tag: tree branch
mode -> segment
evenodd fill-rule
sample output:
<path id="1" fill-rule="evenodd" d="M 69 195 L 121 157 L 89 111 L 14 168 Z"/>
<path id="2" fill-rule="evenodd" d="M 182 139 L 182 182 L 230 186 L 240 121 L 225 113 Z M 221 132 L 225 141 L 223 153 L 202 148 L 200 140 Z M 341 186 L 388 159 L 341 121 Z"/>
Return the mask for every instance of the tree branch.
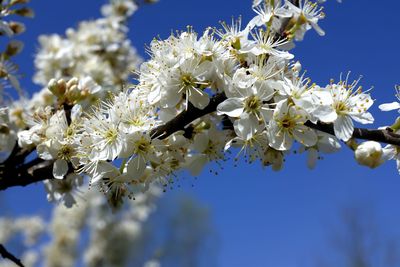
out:
<path id="1" fill-rule="evenodd" d="M 358 128 L 354 128 L 354 132 L 353 133 L 352 138 L 373 141 L 400 146 L 400 135 L 394 133 L 388 128 L 383 130 L 373 129 Z M 323 132 L 333 135 L 335 135 L 334 132 L 333 124 L 326 124 L 318 122 L 317 124 L 314 124 L 309 121 L 308 120 L 305 124 L 307 127 Z"/>
<path id="2" fill-rule="evenodd" d="M 1 244 L 0 245 L 0 255 L 5 259 L 7 259 L 15 263 L 17 266 L 24 267 L 24 266 L 21 261 L 21 260 L 14 256 L 14 255 L 7 251 L 5 247 Z"/>
<path id="3" fill-rule="evenodd" d="M 4 190 L 11 187 L 18 186 L 26 186 L 38 182 L 54 178 L 53 177 L 52 168 L 53 161 L 47 161 L 37 158 L 27 163 L 20 165 L 14 165 L 12 161 L 10 161 L 6 164 L 0 165 L 0 191 Z"/>
<path id="4" fill-rule="evenodd" d="M 163 125 L 159 126 L 151 131 L 151 136 L 154 138 L 164 139 L 176 132 L 180 130 L 184 130 L 186 125 L 203 116 L 216 111 L 217 106 L 225 100 L 227 99 L 223 92 L 212 97 L 208 106 L 202 110 L 196 108 L 189 103 L 188 109 L 183 111 L 175 118 Z M 375 129 L 355 128 L 352 137 L 356 139 L 360 139 L 374 141 L 389 144 L 400 146 L 400 135 L 394 133 L 388 129 L 381 130 Z M 333 124 L 328 124 L 320 123 L 314 124 L 308 121 L 304 124 L 310 128 L 333 135 L 335 135 L 334 133 Z"/>
<path id="5" fill-rule="evenodd" d="M 186 125 L 203 116 L 216 111 L 217 106 L 224 101 L 226 97 L 224 93 L 214 95 L 210 100 L 210 103 L 203 109 L 199 109 L 195 107 L 189 102 L 186 110 L 182 112 L 173 119 L 165 124 L 157 127 L 150 132 L 150 136 L 154 139 L 164 139 L 176 132 L 180 130 L 184 130 Z"/>

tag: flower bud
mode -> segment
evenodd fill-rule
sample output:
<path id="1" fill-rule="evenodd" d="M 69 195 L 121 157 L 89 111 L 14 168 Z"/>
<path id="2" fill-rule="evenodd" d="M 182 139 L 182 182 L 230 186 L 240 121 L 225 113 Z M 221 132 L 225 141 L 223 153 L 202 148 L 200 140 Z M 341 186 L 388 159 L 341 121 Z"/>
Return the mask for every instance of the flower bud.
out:
<path id="1" fill-rule="evenodd" d="M 72 85 L 72 86 L 68 88 L 67 95 L 68 100 L 70 103 L 74 103 L 78 101 L 81 97 L 81 92 L 78 87 L 77 85 Z"/>
<path id="2" fill-rule="evenodd" d="M 55 79 L 51 79 L 48 84 L 48 88 L 56 97 L 61 98 L 64 94 L 66 89 L 65 82 L 63 84 L 63 80 L 56 81 Z"/>
<path id="3" fill-rule="evenodd" d="M 72 78 L 68 81 L 66 85 L 69 90 L 72 86 L 79 84 L 77 83 L 79 82 L 78 78 L 74 77 Z"/>
<path id="4" fill-rule="evenodd" d="M 371 168 L 375 168 L 382 164 L 384 162 L 383 155 L 383 150 L 380 144 L 380 143 L 373 141 L 368 141 L 358 145 L 358 146 L 355 151 L 355 157 L 358 163 L 361 165 L 367 166 Z"/>
<path id="5" fill-rule="evenodd" d="M 11 29 L 14 34 L 19 34 L 25 31 L 25 27 L 24 24 L 18 22 L 12 21 L 10 21 L 9 24 L 10 29 Z"/>
<path id="6" fill-rule="evenodd" d="M 13 40 L 7 45 L 6 49 L 4 53 L 9 57 L 13 56 L 19 53 L 23 48 L 23 43 L 19 41 Z"/>
<path id="7" fill-rule="evenodd" d="M 34 17 L 34 13 L 32 9 L 25 7 L 18 9 L 14 11 L 15 14 L 25 17 L 32 18 Z"/>
<path id="8" fill-rule="evenodd" d="M 57 85 L 59 88 L 59 90 L 61 90 L 65 92 L 67 88 L 67 87 L 66 83 L 64 79 L 60 79 L 57 81 Z"/>
<path id="9" fill-rule="evenodd" d="M 270 147 L 268 147 L 264 152 L 263 165 L 265 166 L 269 166 L 271 165 L 273 170 L 276 171 L 282 170 L 284 161 L 283 153 Z"/>
<path id="10" fill-rule="evenodd" d="M 296 61 L 292 66 L 292 70 L 295 72 L 300 72 L 302 68 L 302 66 L 300 62 L 298 61 Z"/>
<path id="11" fill-rule="evenodd" d="M 29 0 L 11 0 L 10 3 L 11 7 L 12 5 L 21 4 L 25 4 L 29 3 Z"/>

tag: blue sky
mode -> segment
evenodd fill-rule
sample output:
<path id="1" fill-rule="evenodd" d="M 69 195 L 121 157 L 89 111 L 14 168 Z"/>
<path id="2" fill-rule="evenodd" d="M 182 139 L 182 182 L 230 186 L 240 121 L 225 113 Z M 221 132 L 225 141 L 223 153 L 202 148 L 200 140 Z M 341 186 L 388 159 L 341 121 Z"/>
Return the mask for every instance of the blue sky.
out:
<path id="1" fill-rule="evenodd" d="M 375 170 L 370 170 L 357 165 L 351 152 L 345 148 L 335 155 L 327 155 L 317 165 L 316 169 L 311 171 L 306 168 L 304 155 L 289 155 L 283 171 L 276 172 L 258 165 L 241 163 L 236 167 L 228 162 L 222 171 L 215 164 L 210 167 L 219 172 L 218 176 L 210 175 L 207 170 L 196 180 L 187 176 L 182 182 L 183 187 L 167 194 L 176 194 L 180 191 L 192 194 L 200 202 L 210 208 L 219 241 L 218 266 L 229 267 L 249 266 L 254 267 L 268 266 L 277 267 L 312 266 L 318 256 L 325 255 L 329 258 L 334 257 L 329 246 L 330 231 L 336 227 L 339 211 L 345 206 L 361 206 L 373 209 L 379 226 L 384 236 L 399 238 L 400 210 L 400 178 L 393 162 L 388 163 Z M 356 1 L 346 0 L 341 4 L 329 0 L 325 7 L 326 18 L 320 25 L 327 33 L 325 37 L 320 37 L 314 32 L 308 32 L 304 41 L 297 44 L 294 53 L 312 80 L 323 85 L 331 78 L 338 79 L 340 73 L 351 70 L 354 78 L 363 75 L 362 85 L 366 88 L 373 86 L 372 94 L 376 102 L 372 109 L 378 126 L 391 124 L 397 113 L 379 113 L 377 106 L 382 103 L 394 101 L 394 84 L 400 83 L 399 21 L 398 16 L 400 2 L 393 0 L 385 1 L 385 6 L 375 1 Z M 206 26 L 217 26 L 220 20 L 230 20 L 232 16 L 242 15 L 245 23 L 252 17 L 251 1 L 207 0 L 161 0 L 158 4 L 141 8 L 131 21 L 130 36 L 139 53 L 145 58 L 144 47 L 155 36 L 167 37 L 172 30 L 180 30 L 191 24 L 200 33 Z M 33 56 L 38 46 L 36 37 L 40 34 L 63 33 L 67 27 L 76 26 L 80 20 L 99 17 L 100 0 L 58 0 L 54 1 L 33 1 L 32 6 L 36 12 L 36 18 L 27 22 L 27 31 L 20 39 L 25 40 L 25 49 L 18 62 L 25 77 L 22 84 L 31 92 L 39 89 L 31 81 L 33 70 Z M 46 202 L 41 184 L 26 188 L 9 189 L 4 196 L 9 209 L 15 208 L 18 213 L 36 213 L 47 214 L 51 205 Z"/>

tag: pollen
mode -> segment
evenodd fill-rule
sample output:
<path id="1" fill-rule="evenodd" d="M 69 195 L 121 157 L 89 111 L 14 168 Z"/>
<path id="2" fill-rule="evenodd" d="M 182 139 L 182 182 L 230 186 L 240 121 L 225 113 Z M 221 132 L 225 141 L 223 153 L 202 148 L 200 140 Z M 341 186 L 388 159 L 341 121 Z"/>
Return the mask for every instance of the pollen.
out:
<path id="1" fill-rule="evenodd" d="M 108 129 L 104 134 L 104 138 L 105 138 L 107 143 L 112 143 L 117 139 L 118 135 L 118 133 L 116 129 L 110 128 L 112 129 Z"/>
<path id="2" fill-rule="evenodd" d="M 183 84 L 185 87 L 188 86 L 193 86 L 195 85 L 195 81 L 191 75 L 189 74 L 184 74 L 181 76 L 181 80 Z"/>
<path id="3" fill-rule="evenodd" d="M 72 156 L 73 156 L 74 152 L 74 148 L 67 144 L 66 144 L 61 147 L 61 148 L 58 152 L 58 158 L 63 159 L 67 161 L 70 161 Z"/>
<path id="4" fill-rule="evenodd" d="M 335 102 L 334 107 L 335 109 L 338 114 L 342 114 L 348 111 L 349 110 L 347 106 L 344 102 L 340 101 L 336 103 Z"/>
<path id="5" fill-rule="evenodd" d="M 146 154 L 151 150 L 152 146 L 150 141 L 143 137 L 142 137 L 134 143 L 135 148 L 134 149 L 134 153 L 137 154 Z"/>
<path id="6" fill-rule="evenodd" d="M 244 105 L 244 109 L 247 113 L 251 113 L 254 114 L 258 113 L 262 105 L 262 103 L 260 99 L 256 96 L 251 96 L 247 98 L 246 97 Z"/>

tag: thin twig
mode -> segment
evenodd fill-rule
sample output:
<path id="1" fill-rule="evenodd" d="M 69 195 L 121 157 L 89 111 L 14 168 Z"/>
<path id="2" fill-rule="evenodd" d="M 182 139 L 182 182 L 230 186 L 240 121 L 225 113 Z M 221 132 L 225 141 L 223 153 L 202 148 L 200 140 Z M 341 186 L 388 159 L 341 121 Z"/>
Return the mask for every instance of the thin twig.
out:
<path id="1" fill-rule="evenodd" d="M 9 252 L 7 250 L 1 243 L 0 245 L 0 255 L 5 259 L 7 259 L 15 263 L 17 266 L 24 267 L 20 259 L 19 259 Z"/>

